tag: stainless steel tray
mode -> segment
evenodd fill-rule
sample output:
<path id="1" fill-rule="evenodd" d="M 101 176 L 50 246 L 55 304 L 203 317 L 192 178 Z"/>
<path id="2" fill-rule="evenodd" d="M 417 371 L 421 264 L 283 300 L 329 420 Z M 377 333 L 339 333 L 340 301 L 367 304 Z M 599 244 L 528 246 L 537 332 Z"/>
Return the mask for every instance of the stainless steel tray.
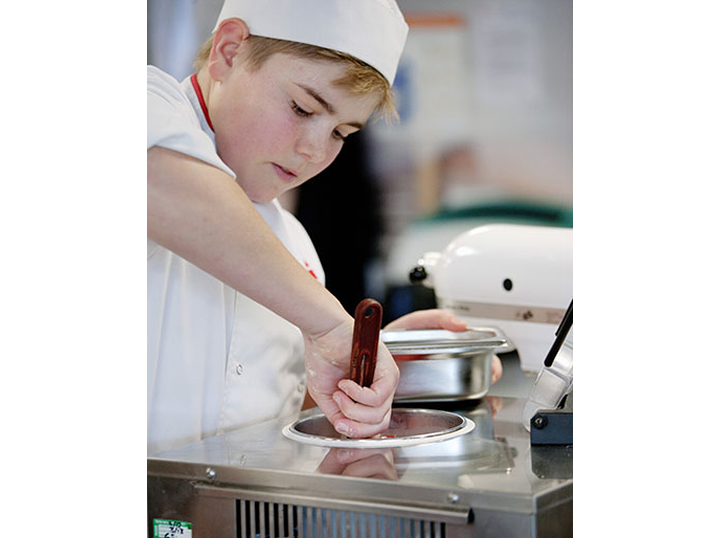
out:
<path id="1" fill-rule="evenodd" d="M 432 355 L 439 355 L 452 354 L 472 354 L 495 350 L 508 346 L 506 339 L 499 329 L 491 328 L 476 328 L 467 331 L 459 332 L 438 329 L 428 330 L 394 330 L 381 332 L 381 339 L 393 355 Z"/>
<path id="2" fill-rule="evenodd" d="M 493 355 L 509 348 L 506 337 L 499 329 L 492 327 L 481 327 L 462 332 L 454 332 L 443 330 L 394 330 L 381 332 L 381 339 L 395 358 L 400 371 L 400 378 L 395 398 L 396 402 L 445 402 L 469 400 L 482 398 L 489 390 Z"/>

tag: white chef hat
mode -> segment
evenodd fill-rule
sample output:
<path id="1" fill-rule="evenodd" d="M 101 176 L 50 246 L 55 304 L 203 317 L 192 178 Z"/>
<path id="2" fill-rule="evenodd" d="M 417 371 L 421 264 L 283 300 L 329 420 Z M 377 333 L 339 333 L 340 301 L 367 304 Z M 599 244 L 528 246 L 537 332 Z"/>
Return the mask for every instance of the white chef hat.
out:
<path id="1" fill-rule="evenodd" d="M 246 22 L 252 35 L 298 42 L 335 50 L 349 54 L 376 68 L 392 85 L 408 31 L 408 26 L 394 0 L 225 0 L 216 27 L 226 18 L 237 17 Z"/>

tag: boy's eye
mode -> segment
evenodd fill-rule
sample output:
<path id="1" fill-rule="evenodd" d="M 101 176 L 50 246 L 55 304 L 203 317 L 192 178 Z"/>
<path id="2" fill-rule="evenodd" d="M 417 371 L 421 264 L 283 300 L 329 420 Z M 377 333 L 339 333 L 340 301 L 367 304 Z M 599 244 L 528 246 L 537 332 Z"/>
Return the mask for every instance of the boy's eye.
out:
<path id="1" fill-rule="evenodd" d="M 291 106 L 292 110 L 299 116 L 304 117 L 310 116 L 312 113 L 301 108 L 295 101 L 292 101 Z"/>
<path id="2" fill-rule="evenodd" d="M 301 117 L 308 117 L 313 115 L 313 112 L 303 109 L 296 101 L 292 100 L 291 103 L 291 108 L 295 114 Z M 342 141 L 346 140 L 347 136 L 343 135 L 339 130 L 335 129 L 332 133 L 332 136 L 336 139 Z"/>

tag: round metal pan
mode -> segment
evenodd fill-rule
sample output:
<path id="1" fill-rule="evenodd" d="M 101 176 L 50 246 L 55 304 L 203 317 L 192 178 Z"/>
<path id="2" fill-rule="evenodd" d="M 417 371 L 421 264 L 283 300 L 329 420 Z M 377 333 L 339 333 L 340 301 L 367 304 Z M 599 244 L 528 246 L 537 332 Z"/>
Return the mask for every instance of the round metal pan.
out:
<path id="1" fill-rule="evenodd" d="M 443 410 L 425 409 L 395 408 L 392 412 L 389 429 L 382 434 L 372 438 L 358 439 L 347 438 L 336 432 L 324 415 L 315 415 L 301 419 L 285 427 L 282 432 L 288 438 L 299 442 L 316 446 L 350 448 L 388 448 L 412 446 L 449 440 L 472 431 L 475 426 L 474 422 L 458 414 Z"/>

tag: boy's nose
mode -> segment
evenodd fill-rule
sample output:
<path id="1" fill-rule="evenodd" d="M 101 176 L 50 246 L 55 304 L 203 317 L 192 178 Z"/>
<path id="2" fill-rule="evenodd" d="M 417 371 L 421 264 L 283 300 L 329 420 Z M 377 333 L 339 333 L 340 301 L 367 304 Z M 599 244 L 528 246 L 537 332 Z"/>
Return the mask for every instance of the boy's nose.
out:
<path id="1" fill-rule="evenodd" d="M 327 149 L 324 142 L 319 134 L 311 132 L 306 134 L 298 140 L 296 147 L 298 153 L 305 157 L 309 161 L 313 163 L 320 163 L 324 161 Z"/>

